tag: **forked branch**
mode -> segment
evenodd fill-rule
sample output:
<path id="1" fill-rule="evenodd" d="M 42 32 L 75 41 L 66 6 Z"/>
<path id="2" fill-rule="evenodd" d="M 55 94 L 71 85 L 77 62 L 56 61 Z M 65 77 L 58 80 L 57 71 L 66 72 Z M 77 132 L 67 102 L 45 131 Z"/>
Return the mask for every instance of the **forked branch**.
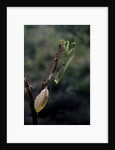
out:
<path id="1" fill-rule="evenodd" d="M 25 92 L 28 98 L 28 100 L 30 107 L 32 115 L 33 121 L 34 126 L 36 124 L 38 124 L 37 118 L 37 114 L 34 108 L 34 100 L 32 92 L 31 87 L 29 84 L 27 77 L 26 78 L 25 76 L 24 81 Z M 56 70 L 58 63 L 59 60 L 62 52 L 63 51 L 63 47 L 60 43 L 59 45 L 59 48 L 57 53 L 54 58 L 54 63 L 51 69 L 51 71 L 46 81 L 45 79 L 43 82 L 40 90 L 39 93 L 47 86 L 48 86 L 49 82 L 49 80 L 50 82 Z"/>

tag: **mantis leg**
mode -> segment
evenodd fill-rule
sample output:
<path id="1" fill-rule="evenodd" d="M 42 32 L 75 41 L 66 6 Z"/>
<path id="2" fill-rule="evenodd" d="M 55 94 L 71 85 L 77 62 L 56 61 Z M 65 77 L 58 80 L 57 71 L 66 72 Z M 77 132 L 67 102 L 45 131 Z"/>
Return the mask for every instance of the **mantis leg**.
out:
<path id="1" fill-rule="evenodd" d="M 69 41 L 66 41 L 65 44 L 65 52 L 68 56 L 71 52 L 72 54 L 72 52 L 75 48 L 76 46 L 76 42 L 71 43 L 75 46 L 73 48 L 69 49 Z M 67 44 L 66 45 L 66 43 L 67 43 Z"/>
<path id="2" fill-rule="evenodd" d="M 65 43 L 65 53 L 69 54 L 68 53 L 69 49 L 69 41 L 65 41 L 64 45 Z"/>

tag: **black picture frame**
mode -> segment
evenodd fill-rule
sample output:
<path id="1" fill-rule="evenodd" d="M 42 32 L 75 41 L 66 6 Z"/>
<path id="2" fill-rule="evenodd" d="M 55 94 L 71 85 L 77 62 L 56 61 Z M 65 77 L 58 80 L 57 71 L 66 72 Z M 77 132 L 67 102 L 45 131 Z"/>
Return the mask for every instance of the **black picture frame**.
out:
<path id="1" fill-rule="evenodd" d="M 24 0 L 22 4 L 20 1 L 13 2 L 11 1 L 7 2 L 5 1 L 1 3 L 0 10 L 0 17 L 1 21 L 0 25 L 1 35 L 0 33 L 1 41 L 1 64 L 1 75 L 2 75 L 1 79 L 2 79 L 1 85 L 2 97 L 1 95 L 0 106 L 1 106 L 0 111 L 1 120 L 0 127 L 0 149 L 10 148 L 11 149 L 23 148 L 36 149 L 56 149 L 54 148 L 61 149 L 59 148 L 66 149 L 64 148 L 71 149 L 108 149 L 113 148 L 114 145 L 113 140 L 113 133 L 114 129 L 113 127 L 114 125 L 112 117 L 114 118 L 113 113 L 113 100 L 112 102 L 113 93 L 111 89 L 110 91 L 110 84 L 112 84 L 112 80 L 111 78 L 113 74 L 111 73 L 110 72 L 110 68 L 112 69 L 113 62 L 111 58 L 110 60 L 110 56 L 112 56 L 112 52 L 113 44 L 112 39 L 113 33 L 112 26 L 113 28 L 112 19 L 113 9 L 111 4 L 108 1 L 104 2 L 100 1 L 99 4 L 97 1 L 93 1 L 91 4 L 90 1 L 81 2 L 83 1 L 77 1 L 76 4 L 72 4 L 72 2 L 64 4 L 58 4 L 58 2 L 53 2 L 55 3 L 53 6 L 53 3 L 48 1 L 46 5 L 46 2 L 44 6 L 43 2 L 35 2 L 37 3 L 32 2 L 24 3 Z M 17 144 L 12 143 L 8 144 L 6 138 L 7 140 L 7 7 L 43 7 L 41 6 L 48 7 L 63 7 L 61 6 L 68 7 L 94 7 L 107 7 L 109 8 L 109 12 L 108 16 L 109 20 L 108 22 L 109 32 L 109 48 L 108 46 L 109 52 L 108 50 L 109 56 L 108 54 L 109 60 L 109 72 L 108 70 L 109 76 L 109 88 L 108 86 L 109 94 L 108 100 L 109 104 L 109 121 L 108 123 L 109 139 L 108 143 L 105 144 L 101 143 L 93 144 L 95 143 L 86 143 L 88 144 L 82 143 L 72 143 L 74 144 L 66 143 L 53 143 L 45 144 L 47 143 L 31 144 L 33 143 L 28 144 L 24 143 L 26 144 L 19 143 Z"/>

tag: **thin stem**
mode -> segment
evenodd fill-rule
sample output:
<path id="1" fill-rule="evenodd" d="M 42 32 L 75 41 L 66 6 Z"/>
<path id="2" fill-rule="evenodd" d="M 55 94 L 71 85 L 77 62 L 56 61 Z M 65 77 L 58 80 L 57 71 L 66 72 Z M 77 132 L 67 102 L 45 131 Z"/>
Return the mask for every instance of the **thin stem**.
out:
<path id="1" fill-rule="evenodd" d="M 25 77 L 24 80 L 25 91 L 28 98 L 28 100 L 30 107 L 32 115 L 33 123 L 35 125 L 39 124 L 38 123 L 37 116 L 37 114 L 34 108 L 34 101 L 32 93 L 31 88 L 28 81 L 27 77 Z"/>
<path id="2" fill-rule="evenodd" d="M 47 86 L 48 86 L 49 81 L 51 80 L 57 68 L 57 65 L 60 58 L 61 54 L 63 50 L 62 44 L 61 46 L 59 43 L 59 48 L 57 53 L 54 58 L 54 63 L 52 67 L 51 71 L 46 81 L 45 79 L 42 84 L 41 89 L 39 92 L 39 93 Z"/>
<path id="3" fill-rule="evenodd" d="M 34 101 L 30 85 L 29 84 L 27 77 L 25 77 L 24 82 L 25 89 L 27 97 L 28 97 L 28 101 L 30 106 L 31 111 L 33 120 L 33 124 L 35 125 L 38 124 L 37 118 L 37 114 L 34 108 Z M 51 70 L 49 75 L 46 81 L 45 79 L 43 82 L 40 90 L 39 93 L 47 86 L 48 86 L 49 82 L 52 78 L 57 68 L 57 65 L 60 58 L 61 54 L 63 50 L 63 46 L 60 44 L 59 43 L 59 48 L 57 53 L 54 58 L 54 63 Z"/>

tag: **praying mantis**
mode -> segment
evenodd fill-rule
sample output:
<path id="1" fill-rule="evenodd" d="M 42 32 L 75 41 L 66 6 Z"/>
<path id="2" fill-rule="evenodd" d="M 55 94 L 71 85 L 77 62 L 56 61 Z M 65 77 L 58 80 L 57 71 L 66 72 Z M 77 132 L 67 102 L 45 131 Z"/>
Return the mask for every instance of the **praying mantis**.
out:
<path id="1" fill-rule="evenodd" d="M 59 43 L 63 48 L 63 55 L 61 59 L 62 59 L 62 61 L 60 60 L 61 67 L 60 68 L 54 76 L 55 80 L 54 78 L 54 81 L 57 85 L 58 83 L 62 77 L 67 68 L 69 64 L 73 58 L 75 51 L 76 46 L 76 42 L 72 42 L 71 45 L 73 45 L 72 49 L 71 47 L 70 49 L 70 42 L 68 41 L 62 40 L 61 39 Z M 45 106 L 48 100 L 49 96 L 49 91 L 47 87 L 47 85 L 36 97 L 34 103 L 34 108 L 37 113 L 41 111 Z"/>
<path id="2" fill-rule="evenodd" d="M 59 43 L 63 48 L 63 54 L 64 52 L 62 59 L 63 60 L 61 66 L 59 70 L 56 74 L 54 78 L 55 78 L 54 81 L 57 85 L 58 84 L 60 80 L 64 74 L 64 73 L 68 67 L 70 63 L 73 58 L 75 52 L 76 46 L 76 42 L 72 42 L 71 45 L 74 47 L 70 48 L 70 42 L 68 41 L 66 41 L 63 39 L 59 41 Z"/>

